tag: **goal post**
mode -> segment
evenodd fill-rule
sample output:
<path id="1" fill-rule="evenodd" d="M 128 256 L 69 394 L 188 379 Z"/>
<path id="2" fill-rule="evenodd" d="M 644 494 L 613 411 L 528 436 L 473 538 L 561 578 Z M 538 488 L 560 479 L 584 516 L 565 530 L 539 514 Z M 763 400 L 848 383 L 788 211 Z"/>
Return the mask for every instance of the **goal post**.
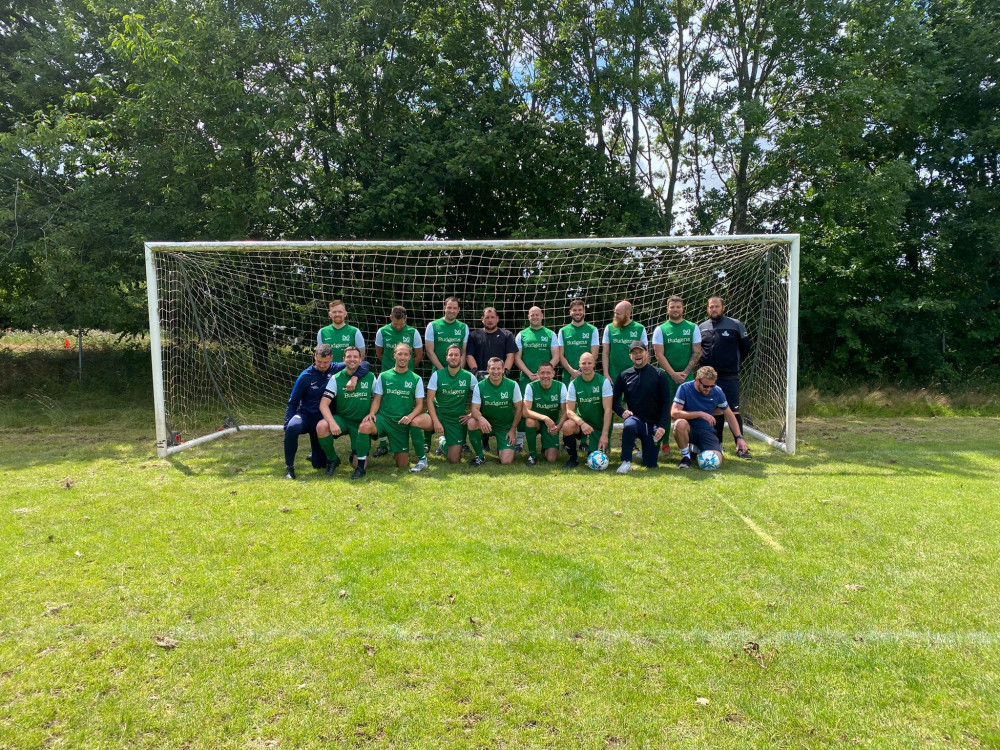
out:
<path id="1" fill-rule="evenodd" d="M 235 432 L 281 429 L 285 403 L 297 375 L 310 364 L 318 330 L 329 324 L 327 305 L 337 298 L 347 303 L 348 321 L 365 336 L 367 358 L 377 373 L 374 338 L 396 304 L 408 308 L 408 322 L 423 335 L 427 323 L 442 316 L 443 299 L 452 295 L 461 301 L 460 319 L 476 329 L 485 306 L 497 308 L 501 327 L 516 332 L 527 326 L 526 311 L 535 304 L 543 309 L 546 326 L 556 331 L 568 322 L 568 303 L 578 296 L 587 300 L 587 320 L 603 332 L 617 301 L 630 299 L 634 318 L 646 327 L 652 345 L 653 331 L 666 320 L 666 299 L 674 293 L 684 297 L 686 319 L 703 321 L 706 298 L 720 295 L 726 302 L 726 314 L 744 321 L 754 345 L 741 371 L 742 409 L 746 433 L 784 451 L 795 452 L 797 368 L 799 235 L 745 235 L 741 236 L 640 237 L 514 240 L 147 242 L 145 248 L 157 450 L 161 457 Z M 418 373 L 429 378 L 428 360 Z"/>

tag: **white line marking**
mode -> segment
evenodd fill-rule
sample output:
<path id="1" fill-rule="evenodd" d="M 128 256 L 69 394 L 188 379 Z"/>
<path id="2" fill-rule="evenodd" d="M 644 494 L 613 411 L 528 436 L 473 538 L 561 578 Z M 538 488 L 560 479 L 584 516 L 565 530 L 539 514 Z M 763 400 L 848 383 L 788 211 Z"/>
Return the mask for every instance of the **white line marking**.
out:
<path id="1" fill-rule="evenodd" d="M 724 504 L 728 506 L 743 522 L 767 544 L 776 551 L 780 553 L 784 552 L 784 548 L 772 537 L 757 525 L 752 519 L 745 515 L 731 503 L 724 498 L 720 498 Z"/>

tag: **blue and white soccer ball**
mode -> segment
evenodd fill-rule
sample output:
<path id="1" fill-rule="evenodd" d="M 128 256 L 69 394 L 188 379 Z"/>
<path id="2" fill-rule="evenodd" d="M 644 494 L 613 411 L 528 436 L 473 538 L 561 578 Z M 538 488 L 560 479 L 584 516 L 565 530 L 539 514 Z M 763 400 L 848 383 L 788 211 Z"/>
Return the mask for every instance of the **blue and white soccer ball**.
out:
<path id="1" fill-rule="evenodd" d="M 697 457 L 698 465 L 700 469 L 710 471 L 718 469 L 722 463 L 716 451 L 706 450 L 699 453 Z"/>
<path id="2" fill-rule="evenodd" d="M 602 471 L 608 468 L 609 464 L 609 459 L 606 453 L 599 450 L 595 450 L 589 454 L 587 461 L 587 465 L 590 469 L 595 470 Z"/>

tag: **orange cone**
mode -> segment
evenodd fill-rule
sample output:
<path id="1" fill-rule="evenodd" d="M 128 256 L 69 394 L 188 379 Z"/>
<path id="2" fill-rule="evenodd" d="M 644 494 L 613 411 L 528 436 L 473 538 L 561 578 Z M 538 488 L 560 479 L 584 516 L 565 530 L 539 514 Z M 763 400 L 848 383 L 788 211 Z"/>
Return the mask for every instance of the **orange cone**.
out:
<path id="1" fill-rule="evenodd" d="M 64 344 L 63 344 L 65 349 L 71 349 L 71 344 L 69 339 L 68 337 L 64 339 Z"/>

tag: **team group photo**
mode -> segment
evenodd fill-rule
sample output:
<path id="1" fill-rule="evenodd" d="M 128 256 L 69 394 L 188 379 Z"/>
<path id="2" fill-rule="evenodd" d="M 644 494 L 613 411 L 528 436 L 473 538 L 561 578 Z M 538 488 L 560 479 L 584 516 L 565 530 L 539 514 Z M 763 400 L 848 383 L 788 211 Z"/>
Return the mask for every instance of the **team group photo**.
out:
<path id="1" fill-rule="evenodd" d="M 0 17 L 0 750 L 1000 750 L 1000 142 L 1000 0 L 128 0 L 10 0 Z"/>
<path id="2" fill-rule="evenodd" d="M 312 364 L 299 375 L 292 389 L 283 421 L 285 477 L 296 480 L 295 459 L 301 434 L 309 435 L 310 465 L 332 477 L 343 462 L 336 448 L 337 437 L 349 438 L 349 467 L 351 479 L 364 478 L 372 460 L 391 454 L 394 466 L 418 473 L 432 466 L 429 454 L 443 459 L 440 464 L 458 464 L 466 454 L 470 468 L 487 464 L 486 451 L 494 452 L 501 465 L 513 464 L 520 453 L 528 467 L 559 462 L 564 470 L 584 465 L 600 471 L 609 467 L 614 424 L 620 427 L 618 474 L 628 474 L 634 462 L 652 470 L 672 459 L 677 469 L 722 467 L 724 428 L 728 426 L 734 445 L 730 455 L 750 460 L 740 409 L 740 366 L 751 352 L 751 336 L 742 322 L 725 315 L 725 301 L 717 295 L 708 299 L 702 323 L 686 320 L 684 298 L 673 294 L 664 301 L 665 320 L 649 330 L 632 318 L 633 306 L 627 299 L 615 304 L 612 320 L 601 329 L 587 321 L 587 301 L 580 297 L 569 300 L 566 323 L 556 331 L 546 326 L 542 309 L 534 305 L 526 311 L 527 326 L 515 334 L 502 326 L 495 307 L 483 308 L 480 327 L 473 329 L 460 319 L 462 302 L 454 296 L 444 299 L 441 317 L 427 323 L 422 332 L 409 323 L 407 308 L 396 304 L 374 336 L 375 370 L 366 358 L 367 346 L 363 333 L 350 323 L 346 302 L 336 299 L 327 305 L 331 324 L 317 330 Z"/>

